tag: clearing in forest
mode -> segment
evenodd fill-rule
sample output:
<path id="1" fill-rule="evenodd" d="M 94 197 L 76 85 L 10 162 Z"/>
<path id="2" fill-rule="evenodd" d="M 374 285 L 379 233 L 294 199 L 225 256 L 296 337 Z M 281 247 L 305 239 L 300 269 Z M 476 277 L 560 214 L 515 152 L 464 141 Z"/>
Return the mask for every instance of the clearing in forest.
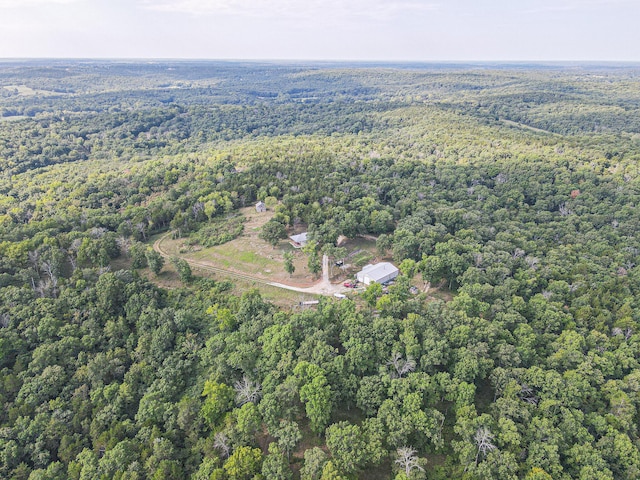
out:
<path id="1" fill-rule="evenodd" d="M 243 233 L 235 239 L 221 245 L 189 251 L 183 238 L 173 240 L 168 238 L 162 240 L 162 248 L 167 254 L 179 256 L 189 261 L 194 261 L 201 265 L 219 268 L 240 275 L 245 275 L 261 280 L 280 283 L 297 287 L 309 287 L 318 281 L 308 270 L 306 256 L 291 246 L 287 240 L 283 240 L 275 248 L 258 237 L 262 227 L 275 213 L 271 210 L 261 213 L 256 213 L 255 208 L 251 206 L 239 210 L 240 214 L 246 218 Z M 295 254 L 295 272 L 291 275 L 285 272 L 283 253 L 292 250 Z"/>
<path id="2" fill-rule="evenodd" d="M 346 281 L 352 281 L 355 275 L 364 265 L 390 259 L 378 257 L 375 238 L 364 236 L 348 239 L 343 244 L 346 255 L 343 259 L 332 258 L 327 264 L 328 276 L 329 280 L 322 280 L 320 275 L 315 276 L 310 273 L 307 264 L 307 257 L 301 250 L 293 248 L 288 239 L 282 239 L 275 248 L 258 237 L 261 229 L 275 215 L 272 210 L 259 213 L 251 206 L 239 210 L 236 216 L 228 219 L 229 225 L 237 223 L 238 215 L 243 218 L 244 231 L 239 236 L 223 244 L 207 247 L 196 245 L 184 238 L 172 239 L 167 234 L 155 241 L 154 248 L 166 257 L 178 256 L 188 261 L 190 265 L 208 276 L 212 274 L 216 276 L 227 277 L 233 281 L 254 286 L 294 290 L 301 294 L 317 295 L 331 295 L 335 293 L 352 294 L 361 291 L 348 288 L 342 284 Z M 284 269 L 284 252 L 293 252 L 295 270 L 291 276 Z M 344 264 L 340 267 L 335 260 L 341 260 Z M 202 243 L 206 243 L 206 239 L 199 238 Z M 423 292 L 426 284 L 419 287 Z"/>

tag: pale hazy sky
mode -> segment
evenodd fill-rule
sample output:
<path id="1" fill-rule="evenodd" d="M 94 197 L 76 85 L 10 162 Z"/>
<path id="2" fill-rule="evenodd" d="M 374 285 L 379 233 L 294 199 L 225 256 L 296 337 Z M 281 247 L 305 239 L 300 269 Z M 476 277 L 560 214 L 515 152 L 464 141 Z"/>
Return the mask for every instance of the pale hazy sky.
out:
<path id="1" fill-rule="evenodd" d="M 640 61 L 640 0 L 91 0 L 0 0 L 0 58 L 35 57 L 258 59 L 396 60 L 436 61 L 443 60 L 573 60 Z"/>

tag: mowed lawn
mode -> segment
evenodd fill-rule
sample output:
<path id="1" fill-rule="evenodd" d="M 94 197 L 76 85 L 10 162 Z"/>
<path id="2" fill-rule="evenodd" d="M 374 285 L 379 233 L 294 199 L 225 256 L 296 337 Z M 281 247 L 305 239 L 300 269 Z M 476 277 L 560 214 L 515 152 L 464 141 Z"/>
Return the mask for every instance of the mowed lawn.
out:
<path id="1" fill-rule="evenodd" d="M 248 242 L 242 237 L 239 238 L 225 244 L 208 248 L 192 253 L 184 255 L 183 257 L 200 261 L 211 262 L 218 267 L 250 274 L 265 274 L 269 275 L 281 269 L 284 272 L 282 265 L 281 254 L 269 247 L 274 252 L 271 254 L 266 253 L 263 254 L 250 250 L 252 242 Z"/>
<path id="2" fill-rule="evenodd" d="M 282 240 L 279 245 L 275 248 L 258 237 L 262 227 L 275 213 L 271 210 L 258 214 L 253 206 L 244 208 L 239 211 L 246 219 L 244 226 L 244 232 L 237 238 L 222 245 L 206 248 L 193 252 L 179 254 L 184 258 L 193 260 L 204 264 L 238 273 L 250 275 L 260 279 L 303 287 L 313 284 L 316 279 L 308 272 L 306 256 L 292 247 L 287 240 Z M 291 250 L 296 254 L 295 263 L 295 271 L 292 276 L 285 272 L 283 253 Z M 163 246 L 168 252 L 177 253 L 185 241 L 180 239 L 174 240 L 167 239 L 163 242 Z"/>
<path id="3" fill-rule="evenodd" d="M 210 266 L 253 277 L 262 280 L 283 283 L 293 286 L 302 287 L 310 286 L 319 279 L 310 274 L 307 265 L 307 256 L 292 247 L 286 238 L 275 248 L 258 237 L 263 225 L 273 217 L 274 213 L 272 209 L 258 214 L 252 206 L 238 210 L 246 219 L 243 233 L 235 239 L 224 244 L 190 251 L 186 248 L 184 239 L 165 239 L 162 244 L 163 249 L 169 253 Z M 348 253 L 358 252 L 345 258 L 345 263 L 350 265 L 346 271 L 338 268 L 331 264 L 331 276 L 334 281 L 342 281 L 353 278 L 363 264 L 378 261 L 374 239 L 358 237 L 347 240 L 345 246 Z M 291 275 L 285 272 L 283 253 L 291 250 L 295 255 L 295 272 Z M 352 264 L 355 260 L 359 264 Z"/>

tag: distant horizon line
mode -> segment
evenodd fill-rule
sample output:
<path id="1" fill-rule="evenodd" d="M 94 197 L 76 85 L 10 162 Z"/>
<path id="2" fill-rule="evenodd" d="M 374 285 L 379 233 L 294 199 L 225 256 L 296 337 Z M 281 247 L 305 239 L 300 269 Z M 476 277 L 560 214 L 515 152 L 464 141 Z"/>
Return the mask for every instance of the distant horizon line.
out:
<path id="1" fill-rule="evenodd" d="M 239 63 L 289 63 L 342 64 L 411 64 L 480 65 L 537 65 L 551 65 L 555 66 L 572 65 L 640 65 L 640 60 L 516 60 L 416 60 L 406 59 L 402 60 L 384 59 L 316 59 L 294 58 L 283 59 L 273 58 L 200 58 L 178 57 L 0 57 L 0 63 L 43 61 L 55 61 L 128 62 L 214 62 Z"/>

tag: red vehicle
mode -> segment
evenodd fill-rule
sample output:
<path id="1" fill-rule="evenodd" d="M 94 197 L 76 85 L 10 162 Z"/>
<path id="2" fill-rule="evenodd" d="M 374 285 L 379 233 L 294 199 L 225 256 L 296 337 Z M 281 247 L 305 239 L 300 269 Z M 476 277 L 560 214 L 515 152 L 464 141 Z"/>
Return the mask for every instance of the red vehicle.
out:
<path id="1" fill-rule="evenodd" d="M 344 282 L 344 287 L 351 288 L 356 288 L 356 284 L 355 284 L 351 282 Z"/>

